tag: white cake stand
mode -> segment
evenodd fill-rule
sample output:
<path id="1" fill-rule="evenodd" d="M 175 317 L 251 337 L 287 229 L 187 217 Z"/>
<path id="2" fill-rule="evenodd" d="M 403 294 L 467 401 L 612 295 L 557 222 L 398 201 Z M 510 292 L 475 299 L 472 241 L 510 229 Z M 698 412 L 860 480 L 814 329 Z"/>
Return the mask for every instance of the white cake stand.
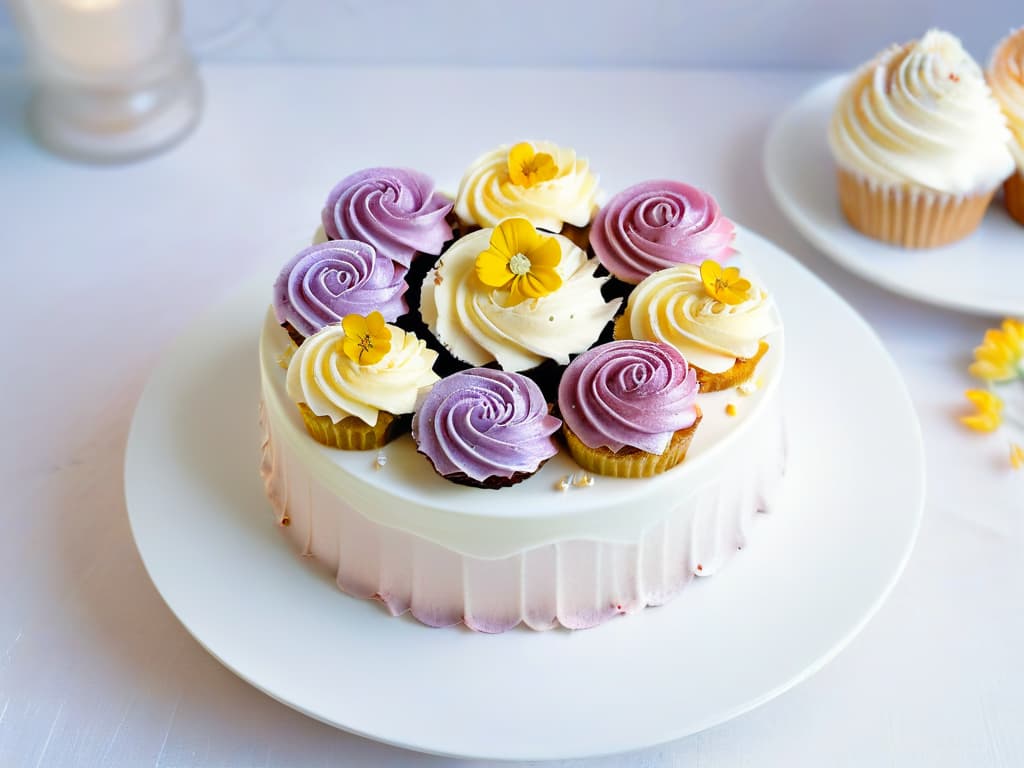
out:
<path id="1" fill-rule="evenodd" d="M 1024 317 L 1024 227 L 1011 219 L 997 195 L 978 230 L 961 241 L 935 249 L 906 249 L 870 238 L 854 230 L 842 216 L 836 194 L 835 167 L 827 145 L 827 125 L 847 76 L 837 76 L 808 91 L 776 120 L 765 146 L 764 164 L 768 185 L 784 214 L 813 245 L 850 271 L 898 294 L 951 309 L 988 315 Z"/>
<path id="2" fill-rule="evenodd" d="M 163 356 L 138 405 L 127 448 L 126 493 L 132 529 L 147 572 L 173 612 L 208 651 L 249 683 L 299 711 L 348 731 L 405 748 L 453 756 L 504 759 L 569 758 L 633 750 L 692 734 L 752 709 L 807 678 L 838 653 L 877 610 L 904 568 L 922 516 L 923 454 L 917 418 L 896 368 L 868 326 L 828 288 L 775 246 L 744 230 L 739 244 L 777 298 L 787 326 L 785 391 L 790 439 L 790 466 L 779 511 L 758 521 L 749 545 L 721 573 L 695 584 L 672 603 L 583 631 L 518 629 L 489 637 L 460 628 L 430 629 L 406 617 L 392 618 L 378 605 L 339 593 L 330 576 L 297 556 L 274 522 L 259 479 L 257 338 L 274 276 L 264 274 L 200 320 Z"/>

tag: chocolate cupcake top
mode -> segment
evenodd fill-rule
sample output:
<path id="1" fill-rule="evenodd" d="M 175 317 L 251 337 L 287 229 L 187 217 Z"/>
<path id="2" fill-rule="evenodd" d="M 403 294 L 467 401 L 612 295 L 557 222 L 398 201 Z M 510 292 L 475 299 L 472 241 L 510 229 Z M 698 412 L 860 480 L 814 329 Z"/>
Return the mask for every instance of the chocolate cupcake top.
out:
<path id="1" fill-rule="evenodd" d="M 279 323 L 288 323 L 302 336 L 309 337 L 327 325 L 338 322 L 349 313 L 366 315 L 375 310 L 380 312 L 389 323 L 409 311 L 404 295 L 408 288 L 402 272 L 390 259 L 378 256 L 373 247 L 365 243 L 352 240 L 336 240 L 307 247 L 284 266 L 274 284 L 273 307 Z"/>
<path id="2" fill-rule="evenodd" d="M 480 483 L 492 477 L 510 478 L 517 473 L 534 473 L 544 461 L 557 454 L 557 447 L 552 437 L 562 423 L 549 414 L 547 404 L 538 386 L 530 379 L 519 374 L 484 368 L 476 368 L 453 374 L 438 382 L 420 402 L 413 417 L 412 432 L 419 451 L 429 459 L 438 473 L 446 477 L 462 473 Z"/>
<path id="3" fill-rule="evenodd" d="M 629 340 L 611 342 L 587 351 L 574 360 L 565 371 L 559 387 L 559 407 L 566 424 L 584 444 L 591 448 L 606 448 L 617 451 L 630 447 L 658 455 L 664 453 L 674 433 L 692 426 L 697 418 L 696 398 L 699 388 L 695 372 L 678 351 L 666 344 Z"/>
<path id="4" fill-rule="evenodd" d="M 615 195 L 597 214 L 589 237 L 595 254 L 605 268 L 622 281 L 635 285 L 653 272 L 682 263 L 700 263 L 707 259 L 722 262 L 734 254 L 735 224 L 721 214 L 719 206 L 712 196 L 692 186 L 671 180 L 653 180 L 634 185 Z"/>
<path id="5" fill-rule="evenodd" d="M 435 190 L 433 182 L 428 176 L 413 170 L 397 168 L 369 168 L 350 175 L 337 184 L 329 194 L 321 216 L 325 232 L 330 239 L 357 239 L 373 245 L 379 253 L 407 269 L 416 253 L 439 254 L 444 243 L 453 236 L 446 218 L 452 207 L 452 201 Z"/>

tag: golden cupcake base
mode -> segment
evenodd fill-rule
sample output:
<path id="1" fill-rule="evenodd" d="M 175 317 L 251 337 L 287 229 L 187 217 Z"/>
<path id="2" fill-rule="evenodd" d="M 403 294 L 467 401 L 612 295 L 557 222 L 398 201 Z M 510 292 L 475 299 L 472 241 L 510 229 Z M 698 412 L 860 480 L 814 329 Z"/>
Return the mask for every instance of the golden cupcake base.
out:
<path id="1" fill-rule="evenodd" d="M 907 248 L 930 248 L 952 243 L 969 235 L 978 227 L 995 191 L 967 196 L 944 194 L 921 188 L 875 184 L 867 179 L 839 168 L 837 178 L 840 207 L 847 220 L 855 229 L 873 238 Z"/>
<path id="2" fill-rule="evenodd" d="M 1020 224 L 1024 224 L 1024 171 L 1018 170 L 1013 175 L 1008 178 L 1004 184 L 1004 203 L 1007 210 L 1011 217 Z"/>
<path id="3" fill-rule="evenodd" d="M 397 437 L 400 431 L 400 419 L 387 411 L 379 411 L 376 425 L 371 427 L 357 417 L 349 416 L 336 423 L 328 416 L 318 416 L 304 403 L 297 403 L 307 431 L 315 440 L 327 446 L 344 450 L 369 450 L 381 447 Z"/>
<path id="4" fill-rule="evenodd" d="M 696 373 L 701 393 L 715 392 L 735 387 L 747 381 L 754 375 L 757 365 L 770 348 L 766 341 L 761 340 L 757 352 L 752 358 L 738 358 L 732 367 L 720 373 L 711 373 L 695 365 L 692 366 Z"/>
<path id="5" fill-rule="evenodd" d="M 631 447 L 625 447 L 616 453 L 605 447 L 591 448 L 585 445 L 564 421 L 562 431 L 574 460 L 585 470 L 601 475 L 624 478 L 639 478 L 650 477 L 666 471 L 679 464 L 684 460 L 694 434 L 702 418 L 701 412 L 698 405 L 696 420 L 692 426 L 674 433 L 665 451 L 660 455 L 653 454 Z"/>

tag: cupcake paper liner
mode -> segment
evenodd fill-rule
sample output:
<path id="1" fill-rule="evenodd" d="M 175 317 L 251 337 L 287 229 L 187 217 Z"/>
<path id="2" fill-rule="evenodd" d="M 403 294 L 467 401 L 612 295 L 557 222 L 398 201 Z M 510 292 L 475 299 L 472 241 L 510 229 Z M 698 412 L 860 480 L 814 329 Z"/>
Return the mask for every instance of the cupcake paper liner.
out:
<path id="1" fill-rule="evenodd" d="M 843 169 L 838 169 L 837 176 L 840 204 L 843 214 L 854 228 L 873 238 L 909 248 L 924 248 L 941 246 L 961 239 L 975 230 L 983 217 L 995 190 L 973 195 L 945 194 L 922 188 L 880 184 Z"/>
<path id="2" fill-rule="evenodd" d="M 720 373 L 711 373 L 695 365 L 692 366 L 696 372 L 701 393 L 715 392 L 728 389 L 739 385 L 750 379 L 755 372 L 757 365 L 767 352 L 770 346 L 763 339 L 759 344 L 758 352 L 752 358 L 738 358 L 732 367 Z"/>
<path id="3" fill-rule="evenodd" d="M 563 423 L 562 428 L 571 454 L 576 462 L 584 469 L 601 475 L 625 478 L 641 478 L 654 476 L 670 469 L 683 461 L 702 416 L 698 406 L 695 423 L 687 428 L 674 433 L 665 451 L 660 456 L 627 446 L 616 453 L 605 447 L 591 448 L 585 445 L 567 424 Z"/>
<path id="4" fill-rule="evenodd" d="M 351 415 L 336 423 L 328 416 L 318 416 L 304 403 L 297 403 L 308 433 L 316 440 L 327 446 L 344 450 L 369 450 L 381 447 L 399 435 L 403 420 L 386 411 L 380 411 L 376 425 L 371 427 L 357 417 Z"/>
<path id="5" fill-rule="evenodd" d="M 1024 171 L 1018 169 L 1013 175 L 1008 178 L 1004 184 L 1004 204 L 1011 217 L 1020 224 L 1024 224 Z"/>

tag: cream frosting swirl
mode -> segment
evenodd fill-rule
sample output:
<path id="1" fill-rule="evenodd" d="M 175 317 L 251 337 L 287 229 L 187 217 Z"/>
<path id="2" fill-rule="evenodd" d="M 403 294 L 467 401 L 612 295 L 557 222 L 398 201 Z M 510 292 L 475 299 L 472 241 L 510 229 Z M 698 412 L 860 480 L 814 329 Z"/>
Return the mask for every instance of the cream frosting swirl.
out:
<path id="1" fill-rule="evenodd" d="M 557 169 L 553 178 L 526 186 L 514 183 L 509 174 L 509 154 L 511 147 L 504 145 L 477 158 L 467 170 L 460 182 L 455 207 L 456 214 L 462 221 L 484 227 L 493 227 L 504 218 L 523 215 L 537 227 L 553 232 L 561 232 L 564 222 L 579 227 L 587 226 L 597 209 L 598 177 L 590 170 L 588 161 L 577 156 L 573 149 L 560 147 L 549 141 L 529 142 L 535 152 L 550 155 Z"/>
<path id="2" fill-rule="evenodd" d="M 570 355 L 583 351 L 594 343 L 621 303 L 620 299 L 605 303 L 600 287 L 608 279 L 593 277 L 598 264 L 567 238 L 559 235 L 548 235 L 558 242 L 562 257 L 555 268 L 562 280 L 561 287 L 547 295 L 508 306 L 509 290 L 488 287 L 481 282 L 476 273 L 476 257 L 488 248 L 493 229 L 481 229 L 461 238 L 446 251 L 423 283 L 421 313 L 431 332 L 459 359 L 472 365 L 483 366 L 495 361 L 506 371 L 521 371 L 536 367 L 547 358 L 566 365 Z"/>
<path id="3" fill-rule="evenodd" d="M 834 112 L 827 137 L 834 157 L 841 168 L 881 184 L 921 186 L 942 193 L 961 195 L 988 193 L 1012 172 L 1014 164 L 1007 145 L 1010 139 L 1005 118 L 986 84 L 979 65 L 966 53 L 957 37 L 942 31 L 930 30 L 917 42 L 891 47 L 860 69 L 845 89 Z"/>
<path id="4" fill-rule="evenodd" d="M 342 324 L 330 324 L 305 340 L 291 358 L 286 375 L 287 395 L 297 403 L 303 403 L 319 416 L 329 416 L 336 424 L 348 416 L 356 416 L 370 426 L 375 426 L 380 410 L 398 415 L 412 412 L 419 394 L 434 385 L 440 378 L 431 370 L 438 353 L 427 348 L 425 342 L 393 325 L 386 325 L 391 334 L 391 348 L 380 361 L 371 365 L 360 365 L 345 355 L 342 344 L 346 334 Z"/>
<path id="5" fill-rule="evenodd" d="M 1014 139 L 1009 145 L 1019 171 L 1024 171 L 1024 26 L 1005 37 L 994 51 L 988 68 L 988 80 L 993 94 L 1001 106 L 1008 120 L 1010 129 Z"/>
<path id="6" fill-rule="evenodd" d="M 664 342 L 676 348 L 688 362 L 710 373 L 719 373 L 729 369 L 738 359 L 755 357 L 762 339 L 777 328 L 777 320 L 772 301 L 766 291 L 758 285 L 752 285 L 749 298 L 738 304 L 725 304 L 710 296 L 705 289 L 698 265 L 683 264 L 653 273 L 639 284 L 631 294 L 625 311 L 617 326 L 616 338 L 624 337 L 623 330 L 633 339 Z"/>

